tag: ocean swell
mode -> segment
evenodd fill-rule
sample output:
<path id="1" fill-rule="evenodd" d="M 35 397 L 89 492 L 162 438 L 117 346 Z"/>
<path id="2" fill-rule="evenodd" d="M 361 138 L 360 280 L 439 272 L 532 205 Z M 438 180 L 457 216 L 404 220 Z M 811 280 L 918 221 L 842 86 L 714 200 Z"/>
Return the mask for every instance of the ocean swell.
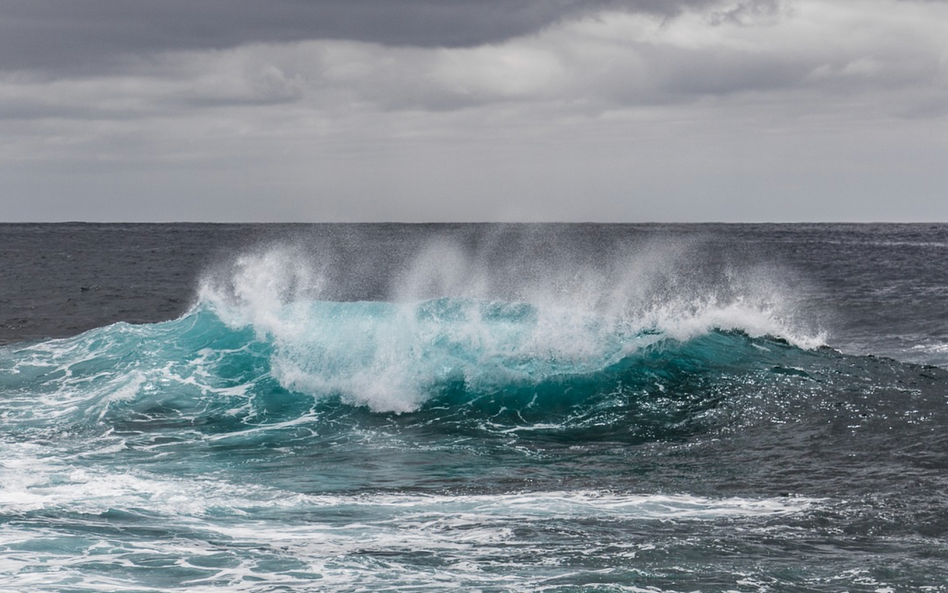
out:
<path id="1" fill-rule="evenodd" d="M 502 284 L 446 245 L 422 252 L 408 271 L 393 282 L 393 298 L 386 301 L 336 301 L 320 298 L 326 290 L 322 277 L 301 254 L 282 247 L 237 257 L 225 275 L 209 276 L 202 285 L 199 302 L 191 314 L 210 311 L 234 332 L 249 330 L 270 348 L 270 371 L 284 388 L 318 397 L 335 394 L 350 404 L 366 406 L 377 412 L 410 412 L 418 409 L 445 385 L 462 386 L 467 393 L 480 394 L 589 377 L 629 363 L 644 351 L 673 347 L 719 332 L 732 332 L 752 338 L 774 337 L 808 350 L 823 344 L 823 335 L 794 328 L 795 302 L 780 292 L 778 283 L 726 273 L 714 284 L 677 278 L 661 267 L 661 274 L 638 273 L 609 281 L 603 273 L 589 274 L 586 269 L 573 270 L 572 275 L 554 275 L 542 289 L 529 282 L 517 283 L 508 269 Z"/>
<path id="2" fill-rule="evenodd" d="M 414 264 L 393 277 L 389 300 L 342 300 L 326 298 L 331 290 L 309 256 L 281 247 L 245 254 L 208 274 L 191 309 L 177 320 L 141 325 L 118 323 L 68 338 L 2 348 L 0 385 L 7 395 L 6 419 L 9 433 L 89 435 L 165 434 L 174 439 L 218 439 L 231 434 L 251 442 L 275 442 L 289 434 L 325 433 L 351 429 L 352 415 L 418 414 L 418 421 L 446 430 L 505 431 L 567 432 L 579 439 L 655 440 L 689 433 L 718 403 L 780 380 L 804 381 L 823 363 L 822 336 L 795 328 L 795 301 L 759 275 L 719 274 L 715 283 L 653 265 L 654 275 L 640 271 L 622 278 L 575 268 L 571 277 L 555 273 L 543 290 L 505 270 L 503 284 L 448 248 L 423 252 Z M 471 277 L 467 283 L 459 279 L 457 269 Z"/>

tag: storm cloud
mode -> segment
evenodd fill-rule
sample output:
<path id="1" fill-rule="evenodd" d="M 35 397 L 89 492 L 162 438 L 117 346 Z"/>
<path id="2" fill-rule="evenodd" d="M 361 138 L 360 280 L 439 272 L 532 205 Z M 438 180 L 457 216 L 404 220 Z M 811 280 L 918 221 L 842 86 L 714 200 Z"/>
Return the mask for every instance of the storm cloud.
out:
<path id="1" fill-rule="evenodd" d="M 376 0 L 72 0 L 5 0 L 0 3 L 0 68 L 7 70 L 40 69 L 57 72 L 74 68 L 93 70 L 123 63 L 128 57 L 167 51 L 223 49 L 254 43 L 279 43 L 317 39 L 347 40 L 398 46 L 433 47 L 467 47 L 495 43 L 536 32 L 555 23 L 608 10 L 621 10 L 670 16 L 679 13 L 683 6 L 707 4 L 708 0 Z"/>
<path id="2" fill-rule="evenodd" d="M 945 155 L 948 151 L 948 2 L 908 0 L 698 0 L 678 2 L 600 0 L 310 1 L 208 0 L 204 1 L 0 0 L 0 201 L 7 220 L 762 220 L 947 219 Z"/>

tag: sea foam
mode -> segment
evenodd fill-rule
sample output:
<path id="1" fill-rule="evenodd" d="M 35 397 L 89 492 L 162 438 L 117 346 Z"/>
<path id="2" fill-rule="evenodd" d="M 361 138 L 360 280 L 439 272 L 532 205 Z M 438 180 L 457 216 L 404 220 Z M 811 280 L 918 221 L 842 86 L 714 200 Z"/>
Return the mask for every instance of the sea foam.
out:
<path id="1" fill-rule="evenodd" d="M 805 349 L 823 345 L 824 336 L 800 324 L 800 303 L 778 269 L 694 266 L 693 259 L 700 254 L 700 245 L 673 243 L 641 246 L 595 261 L 565 257 L 558 267 L 524 257 L 493 263 L 489 253 L 472 252 L 447 239 L 437 239 L 422 247 L 400 269 L 376 271 L 389 279 L 386 297 L 375 301 L 330 299 L 338 290 L 326 278 L 341 279 L 339 258 L 330 253 L 321 256 L 296 246 L 273 245 L 243 254 L 207 274 L 200 288 L 198 306 L 210 309 L 232 329 L 252 328 L 257 338 L 273 344 L 271 372 L 286 389 L 312 394 L 337 394 L 351 403 L 384 412 L 414 411 L 430 397 L 433 385 L 455 382 L 483 392 L 503 385 L 544 381 L 553 377 L 583 375 L 605 369 L 654 344 L 668 341 L 685 342 L 713 331 L 739 331 L 751 337 L 773 336 Z M 344 262 L 358 270 L 366 267 Z"/>

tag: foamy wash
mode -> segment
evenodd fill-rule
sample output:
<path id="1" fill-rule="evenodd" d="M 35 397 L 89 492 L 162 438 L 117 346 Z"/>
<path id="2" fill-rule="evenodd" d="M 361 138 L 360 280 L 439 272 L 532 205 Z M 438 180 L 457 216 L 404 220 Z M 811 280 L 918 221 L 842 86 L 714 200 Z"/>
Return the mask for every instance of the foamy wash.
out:
<path id="1" fill-rule="evenodd" d="M 832 349 L 832 316 L 799 268 L 716 248 L 712 237 L 655 235 L 644 241 L 577 246 L 556 238 L 556 228 L 524 232 L 487 228 L 473 246 L 448 232 L 427 237 L 395 258 L 360 261 L 324 242 L 268 241 L 212 265 L 202 275 L 194 304 L 177 319 L 151 324 L 115 323 L 73 337 L 0 346 L 3 435 L 0 439 L 0 587 L 20 591 L 383 591 L 387 590 L 560 591 L 947 591 L 946 370 Z M 367 276 L 376 280 L 375 299 L 350 298 Z"/>

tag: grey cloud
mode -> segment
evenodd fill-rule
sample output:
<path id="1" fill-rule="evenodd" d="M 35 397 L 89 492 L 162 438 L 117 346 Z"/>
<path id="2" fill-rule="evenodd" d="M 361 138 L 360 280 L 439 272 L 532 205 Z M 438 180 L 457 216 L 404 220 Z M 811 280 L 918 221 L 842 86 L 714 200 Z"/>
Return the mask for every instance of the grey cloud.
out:
<path id="1" fill-rule="evenodd" d="M 463 47 L 498 42 L 517 36 L 532 33 L 561 20 L 608 9 L 631 10 L 668 15 L 676 14 L 684 5 L 709 5 L 712 0 L 267 0 L 0 0 L 0 70 L 39 70 L 53 73 L 69 71 L 72 75 L 125 67 L 127 58 L 165 51 L 220 49 L 251 43 L 287 42 L 311 39 L 342 39 L 391 45 Z"/>
<path id="2" fill-rule="evenodd" d="M 812 66 L 804 61 L 791 59 L 783 55 L 762 55 L 745 52 L 721 54 L 666 49 L 662 52 L 653 52 L 647 58 L 650 68 L 653 87 L 647 90 L 653 95 L 648 100 L 665 103 L 681 100 L 692 100 L 696 97 L 714 95 L 718 96 L 751 91 L 768 92 L 802 87 Z"/>
<path id="3" fill-rule="evenodd" d="M 299 77 L 287 77 L 281 70 L 271 65 L 253 72 L 247 72 L 240 78 L 237 85 L 223 85 L 185 88 L 171 95 L 173 104 L 189 107 L 252 106 L 278 105 L 299 101 L 304 95 L 303 84 Z"/>
<path id="4" fill-rule="evenodd" d="M 755 25 L 763 23 L 774 22 L 780 15 L 782 8 L 781 0 L 746 0 L 711 13 L 709 21 L 713 24 L 718 24 L 729 22 L 742 26 Z"/>
<path id="5" fill-rule="evenodd" d="M 31 120 L 53 118 L 73 118 L 90 119 L 90 112 L 86 109 L 80 109 L 73 106 L 63 106 L 50 104 L 27 99 L 7 99 L 0 102 L 0 120 Z"/>
<path id="6" fill-rule="evenodd" d="M 66 103 L 57 103 L 29 98 L 5 99 L 0 102 L 0 121 L 27 121 L 57 119 L 61 120 L 110 121 L 118 121 L 131 120 L 141 116 L 137 110 L 108 108 L 97 105 Z"/>

